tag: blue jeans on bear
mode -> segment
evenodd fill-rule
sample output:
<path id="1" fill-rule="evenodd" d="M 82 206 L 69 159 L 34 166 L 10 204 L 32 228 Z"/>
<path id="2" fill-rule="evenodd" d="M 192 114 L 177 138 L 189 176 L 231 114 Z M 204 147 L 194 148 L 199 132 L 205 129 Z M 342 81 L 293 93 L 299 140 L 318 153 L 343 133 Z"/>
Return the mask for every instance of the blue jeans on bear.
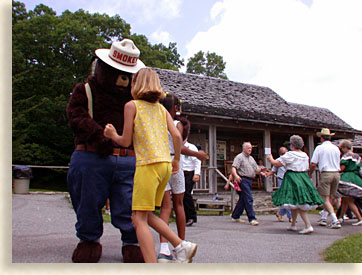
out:
<path id="1" fill-rule="evenodd" d="M 67 177 L 67 183 L 73 207 L 77 217 L 77 221 L 75 225 L 77 237 L 81 240 L 86 241 L 94 241 L 100 238 L 103 233 L 103 224 L 102 209 L 105 205 L 107 198 L 110 198 L 110 205 L 112 225 L 119 229 L 122 235 L 121 238 L 124 243 L 132 244 L 137 242 L 136 233 L 131 221 L 132 209 L 133 180 L 135 169 L 135 157 L 129 156 L 107 156 L 103 157 L 93 152 L 81 151 L 74 151 L 71 158 L 70 166 Z"/>
<path id="2" fill-rule="evenodd" d="M 245 177 L 241 177 L 241 183 L 239 183 L 239 185 L 242 190 L 241 192 L 238 192 L 239 198 L 238 202 L 232 214 L 232 218 L 235 219 L 239 219 L 245 208 L 248 218 L 249 222 L 253 220 L 256 220 L 255 215 L 255 213 L 253 207 L 253 199 L 251 191 L 252 183 L 253 180 L 249 178 Z"/>
<path id="3" fill-rule="evenodd" d="M 292 218 L 291 211 L 290 209 L 280 208 L 279 210 L 279 214 L 282 216 L 286 214 L 288 215 L 286 216 L 290 219 Z M 278 187 L 280 188 L 282 184 L 283 180 L 284 179 L 278 178 L 277 177 L 278 183 Z"/>

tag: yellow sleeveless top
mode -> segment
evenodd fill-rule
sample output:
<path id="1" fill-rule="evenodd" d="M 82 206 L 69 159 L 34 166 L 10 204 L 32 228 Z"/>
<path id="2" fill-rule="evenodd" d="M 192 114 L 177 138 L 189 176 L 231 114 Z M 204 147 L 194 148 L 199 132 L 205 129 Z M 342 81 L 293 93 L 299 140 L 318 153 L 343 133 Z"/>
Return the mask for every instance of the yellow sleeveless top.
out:
<path id="1" fill-rule="evenodd" d="M 137 110 L 134 122 L 133 144 L 136 156 L 136 166 L 137 166 L 160 162 L 171 162 L 168 137 L 168 131 L 166 117 L 166 110 L 163 105 L 156 103 L 152 103 L 142 100 L 133 100 Z"/>

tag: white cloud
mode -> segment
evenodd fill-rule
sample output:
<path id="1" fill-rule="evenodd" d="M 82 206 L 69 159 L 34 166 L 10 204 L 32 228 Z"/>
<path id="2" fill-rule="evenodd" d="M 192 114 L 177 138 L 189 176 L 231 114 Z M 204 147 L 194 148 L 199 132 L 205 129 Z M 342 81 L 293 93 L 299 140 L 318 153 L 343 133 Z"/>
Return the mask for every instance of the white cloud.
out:
<path id="1" fill-rule="evenodd" d="M 158 30 L 152 33 L 150 38 L 151 42 L 156 43 L 161 43 L 165 45 L 166 46 L 168 46 L 171 41 L 173 41 L 173 39 L 171 37 L 170 33 L 166 32 L 168 31 L 163 31 L 160 29 L 158 29 Z"/>
<path id="2" fill-rule="evenodd" d="M 216 2 L 213 6 L 210 12 L 210 16 L 212 20 L 213 20 L 224 11 L 224 6 L 222 2 Z"/>
<path id="3" fill-rule="evenodd" d="M 223 57 L 226 62 L 226 73 L 231 80 L 270 87 L 288 101 L 328 108 L 352 126 L 362 130 L 362 122 L 358 119 L 356 110 L 360 108 L 362 89 L 361 79 L 362 71 L 362 18 L 360 14 L 362 7 L 362 1 L 356 0 L 314 0 L 310 7 L 299 1 L 291 0 L 225 0 L 215 4 L 210 13 L 210 18 L 215 20 L 215 24 L 207 31 L 197 33 L 187 46 L 188 53 L 185 60 L 200 50 L 215 52 Z"/>
<path id="4" fill-rule="evenodd" d="M 87 2 L 87 9 L 91 12 L 96 12 L 105 13 L 111 16 L 118 14 L 122 17 L 124 16 L 125 12 L 138 20 L 138 23 L 148 23 L 152 21 L 164 19 L 171 19 L 176 18 L 180 16 L 180 7 L 182 3 L 182 0 L 107 0 L 102 4 L 103 1 L 96 1 L 92 0 Z"/>

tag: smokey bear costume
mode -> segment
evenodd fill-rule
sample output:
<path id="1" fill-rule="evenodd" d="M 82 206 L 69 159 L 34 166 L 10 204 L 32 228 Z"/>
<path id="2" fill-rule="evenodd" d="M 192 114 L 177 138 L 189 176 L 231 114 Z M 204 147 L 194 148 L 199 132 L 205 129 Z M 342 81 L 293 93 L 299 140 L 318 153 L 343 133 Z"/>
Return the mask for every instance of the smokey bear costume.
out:
<path id="1" fill-rule="evenodd" d="M 103 131 L 106 124 L 111 122 L 116 128 L 119 135 L 123 133 L 124 105 L 132 99 L 131 92 L 131 83 L 132 75 L 145 66 L 138 58 L 140 52 L 131 40 L 125 38 L 121 41 L 112 43 L 111 49 L 99 49 L 95 51 L 97 57 L 94 72 L 87 80 L 91 90 L 93 111 L 93 117 L 89 114 L 88 105 L 88 99 L 84 83 L 77 83 L 73 90 L 66 110 L 70 126 L 75 136 L 75 150 L 72 155 L 67 180 L 68 187 L 72 203 L 77 219 L 75 226 L 76 230 L 76 235 L 80 240 L 72 255 L 72 262 L 98 262 L 102 254 L 102 246 L 99 241 L 103 233 L 103 225 L 102 210 L 108 197 L 110 201 L 110 205 L 112 225 L 119 229 L 121 233 L 123 262 L 144 262 L 138 243 L 135 230 L 132 224 L 131 217 L 132 194 L 133 188 L 133 178 L 135 170 L 135 155 L 132 147 L 124 149 L 104 136 Z"/>

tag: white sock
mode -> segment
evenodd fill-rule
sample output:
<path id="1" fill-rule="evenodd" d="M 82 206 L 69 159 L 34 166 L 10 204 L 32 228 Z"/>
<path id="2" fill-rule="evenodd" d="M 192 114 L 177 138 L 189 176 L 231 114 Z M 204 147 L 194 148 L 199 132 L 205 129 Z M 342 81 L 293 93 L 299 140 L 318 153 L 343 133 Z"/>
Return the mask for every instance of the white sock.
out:
<path id="1" fill-rule="evenodd" d="M 175 250 L 179 250 L 181 247 L 182 241 L 180 244 L 175 247 Z"/>
<path id="2" fill-rule="evenodd" d="M 338 220 L 335 213 L 333 213 L 329 216 L 331 216 L 333 222 L 337 222 Z"/>
<path id="3" fill-rule="evenodd" d="M 326 220 L 329 214 L 328 211 L 324 210 L 323 210 L 321 218 L 325 220 L 325 218 Z"/>
<path id="4" fill-rule="evenodd" d="M 169 256 L 167 255 L 171 255 L 169 248 L 168 242 L 164 243 L 160 243 L 160 254 L 163 254 Z"/>

